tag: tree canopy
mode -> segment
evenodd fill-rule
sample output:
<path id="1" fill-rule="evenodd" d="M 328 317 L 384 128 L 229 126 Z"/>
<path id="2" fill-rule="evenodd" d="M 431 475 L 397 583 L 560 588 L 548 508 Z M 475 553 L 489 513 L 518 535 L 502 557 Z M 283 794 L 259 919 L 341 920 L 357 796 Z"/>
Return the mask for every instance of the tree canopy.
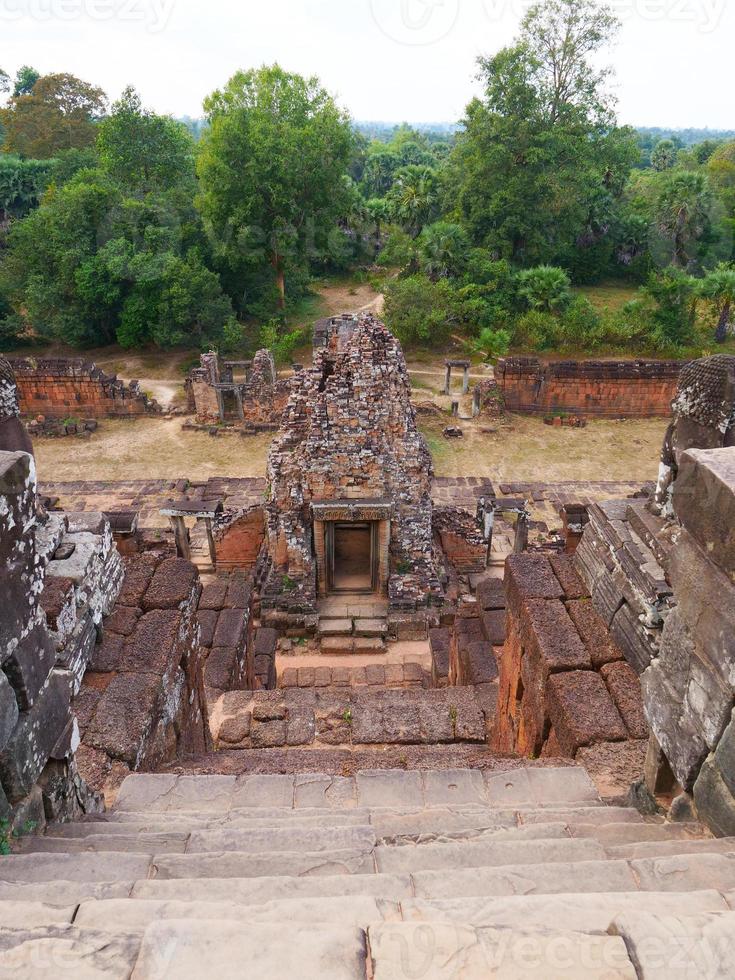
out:
<path id="1" fill-rule="evenodd" d="M 245 291 L 249 274 L 267 264 L 271 269 L 280 308 L 285 307 L 287 272 L 304 267 L 310 255 L 327 250 L 336 220 L 348 207 L 348 190 L 345 179 L 354 142 L 349 119 L 316 79 L 288 73 L 277 65 L 235 74 L 224 89 L 209 96 L 205 102 L 209 127 L 203 138 L 198 164 L 201 209 L 217 240 L 218 250 L 234 281 Z"/>

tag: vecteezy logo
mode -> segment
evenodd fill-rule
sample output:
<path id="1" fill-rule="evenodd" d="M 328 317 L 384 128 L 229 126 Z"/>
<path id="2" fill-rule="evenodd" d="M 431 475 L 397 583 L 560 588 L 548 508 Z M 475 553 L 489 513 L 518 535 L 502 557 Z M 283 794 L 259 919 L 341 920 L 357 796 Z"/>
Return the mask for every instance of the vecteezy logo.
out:
<path id="1" fill-rule="evenodd" d="M 459 0 L 370 0 L 372 16 L 380 30 L 389 38 L 401 44 L 413 46 L 428 45 L 436 43 L 448 35 L 457 22 L 459 11 Z"/>

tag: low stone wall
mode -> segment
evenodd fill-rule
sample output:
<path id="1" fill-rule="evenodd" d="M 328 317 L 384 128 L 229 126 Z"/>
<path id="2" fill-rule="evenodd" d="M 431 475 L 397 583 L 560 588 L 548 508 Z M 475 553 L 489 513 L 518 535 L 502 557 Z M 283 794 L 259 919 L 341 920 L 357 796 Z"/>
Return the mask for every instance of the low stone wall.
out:
<path id="1" fill-rule="evenodd" d="M 672 361 L 561 361 L 544 364 L 536 358 L 514 357 L 499 360 L 495 374 L 507 411 L 543 415 L 564 413 L 612 418 L 669 416 L 671 403 L 676 393 L 678 378 L 684 362 Z"/>
<path id="2" fill-rule="evenodd" d="M 252 582 L 242 575 L 235 574 L 230 576 L 219 576 L 204 588 L 197 616 L 200 629 L 200 640 L 206 659 L 204 667 L 204 684 L 208 702 L 212 701 L 226 691 L 253 688 L 255 679 L 253 656 L 251 605 L 252 597 Z"/>
<path id="3" fill-rule="evenodd" d="M 630 782 L 642 772 L 649 734 L 643 714 L 640 682 L 593 607 L 586 587 L 575 571 L 570 557 L 527 554 L 510 557 L 506 563 L 507 639 L 499 660 L 500 671 L 497 719 L 494 737 L 494 749 L 530 757 L 569 757 L 595 769 L 602 758 L 611 770 L 632 766 Z"/>
<path id="4" fill-rule="evenodd" d="M 127 384 L 116 377 L 107 375 L 92 363 L 74 359 L 50 358 L 9 359 L 15 373 L 21 414 L 27 417 L 42 415 L 47 418 L 76 419 L 115 417 L 127 418 L 155 414 L 161 412 L 161 407 L 143 393 L 136 381 Z"/>

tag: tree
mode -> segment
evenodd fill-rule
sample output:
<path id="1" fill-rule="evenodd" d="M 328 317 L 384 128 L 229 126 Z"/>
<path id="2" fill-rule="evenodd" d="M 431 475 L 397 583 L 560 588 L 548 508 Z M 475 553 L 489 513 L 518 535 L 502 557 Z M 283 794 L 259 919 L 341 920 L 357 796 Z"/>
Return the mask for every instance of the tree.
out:
<path id="1" fill-rule="evenodd" d="M 133 87 L 127 87 L 118 101 L 113 104 L 111 114 L 100 123 L 97 145 L 101 165 L 119 184 L 140 189 L 164 188 L 185 179 L 194 180 L 194 144 L 186 126 L 168 117 L 157 115 L 142 107 L 141 99 Z"/>
<path id="2" fill-rule="evenodd" d="M 613 102 L 605 90 L 607 72 L 595 70 L 592 60 L 613 35 L 617 23 L 605 9 L 585 0 L 550 0 L 531 9 L 524 20 L 518 43 L 478 62 L 485 95 L 469 104 L 464 126 L 450 159 L 448 177 L 449 205 L 468 230 L 475 243 L 524 266 L 554 260 L 571 248 L 584 248 L 610 234 L 607 214 L 621 195 L 631 167 L 639 155 L 631 131 L 615 127 Z"/>
<path id="3" fill-rule="evenodd" d="M 710 218 L 712 203 L 706 176 L 701 173 L 686 171 L 678 172 L 665 173 L 655 204 L 654 215 L 658 229 L 664 240 L 670 243 L 671 251 L 670 261 L 678 268 L 688 270 L 697 258 L 696 247 L 707 236 L 711 226 Z"/>
<path id="4" fill-rule="evenodd" d="M 569 304 L 572 297 L 569 277 L 563 269 L 543 265 L 520 272 L 517 277 L 518 293 L 526 302 L 530 309 L 548 313 L 557 313 L 563 311 Z"/>
<path id="5" fill-rule="evenodd" d="M 5 128 L 4 152 L 14 153 L 27 158 L 48 159 L 60 150 L 87 147 L 94 143 L 97 130 L 97 121 L 106 108 L 106 98 L 103 91 L 69 74 L 41 76 L 35 84 L 31 93 L 13 96 L 6 107 L 0 110 L 0 121 Z"/>
<path id="6" fill-rule="evenodd" d="M 348 190 L 344 178 L 351 160 L 353 138 L 349 120 L 315 78 L 306 79 L 275 66 L 235 74 L 223 90 L 215 92 L 204 101 L 209 124 L 198 160 L 201 210 L 221 245 L 222 257 L 241 282 L 247 269 L 268 261 L 277 287 L 279 309 L 286 308 L 286 272 L 288 265 L 304 268 L 311 253 L 327 246 L 326 239 L 347 207 Z"/>
<path id="7" fill-rule="evenodd" d="M 390 330 L 405 344 L 428 344 L 438 347 L 445 343 L 452 327 L 458 325 L 455 291 L 446 279 L 433 282 L 421 274 L 394 280 L 386 287 L 385 298 L 384 319 Z"/>
<path id="8" fill-rule="evenodd" d="M 362 178 L 362 190 L 366 197 L 371 198 L 384 197 L 392 187 L 395 175 L 402 165 L 401 156 L 390 150 L 381 147 L 370 151 L 365 161 Z"/>
<path id="9" fill-rule="evenodd" d="M 24 217 L 28 212 L 38 205 L 53 171 L 52 161 L 25 160 L 9 155 L 0 155 L 0 227 L 12 219 Z"/>
<path id="10" fill-rule="evenodd" d="M 714 304 L 718 314 L 718 323 L 715 334 L 715 341 L 723 344 L 727 339 L 732 309 L 735 304 L 735 264 L 721 263 L 707 274 L 700 284 L 700 295 Z"/>
<path id="11" fill-rule="evenodd" d="M 414 238 L 418 237 L 424 226 L 432 221 L 437 216 L 439 207 L 439 191 L 436 173 L 432 168 L 415 165 L 409 165 L 396 172 L 394 183 L 387 197 L 394 219 Z"/>
<path id="12" fill-rule="evenodd" d="M 695 335 L 697 289 L 696 280 L 677 267 L 672 266 L 651 277 L 643 291 L 644 296 L 654 305 L 651 311 L 654 341 L 661 350 L 678 350 L 690 343 Z"/>
<path id="13" fill-rule="evenodd" d="M 418 239 L 419 259 L 422 270 L 433 280 L 458 276 L 465 268 L 469 257 L 470 245 L 467 235 L 461 225 L 440 221 L 425 227 Z"/>
<path id="14" fill-rule="evenodd" d="M 36 83 L 41 76 L 37 70 L 30 66 L 25 65 L 20 68 L 16 74 L 13 90 L 13 96 L 16 97 L 30 94 L 33 90 Z"/>
<path id="15" fill-rule="evenodd" d="M 0 69 L 0 93 L 5 93 L 9 91 L 11 86 L 10 79 L 8 75 L 4 70 Z"/>
<path id="16" fill-rule="evenodd" d="M 669 139 L 663 139 L 654 148 L 651 157 L 652 168 L 659 172 L 662 172 L 673 168 L 677 160 L 677 149 L 673 141 Z"/>
<path id="17" fill-rule="evenodd" d="M 382 198 L 373 198 L 365 202 L 365 210 L 375 227 L 375 234 L 379 244 L 382 236 L 382 230 L 385 224 L 389 223 L 391 216 L 391 210 L 387 201 Z"/>

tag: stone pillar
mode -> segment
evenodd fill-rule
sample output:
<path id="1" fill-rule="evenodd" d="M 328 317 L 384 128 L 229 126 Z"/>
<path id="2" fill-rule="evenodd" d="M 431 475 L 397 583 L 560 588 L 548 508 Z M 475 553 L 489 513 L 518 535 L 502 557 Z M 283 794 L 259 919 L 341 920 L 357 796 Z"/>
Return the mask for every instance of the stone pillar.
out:
<path id="1" fill-rule="evenodd" d="M 453 417 L 458 417 L 459 413 L 459 401 L 452 401 L 451 406 L 451 412 Z"/>
<path id="2" fill-rule="evenodd" d="M 179 557 L 187 560 L 191 560 L 191 552 L 189 536 L 183 516 L 171 516 L 169 519 L 174 533 L 177 555 Z"/>
<path id="3" fill-rule="evenodd" d="M 463 380 L 463 385 L 462 394 L 467 395 L 469 390 L 470 380 L 469 369 L 469 365 L 464 367 Z"/>
<path id="4" fill-rule="evenodd" d="M 220 421 L 225 422 L 225 416 L 224 399 L 223 394 L 219 389 L 216 391 L 218 410 Z"/>
<path id="5" fill-rule="evenodd" d="M 444 391 L 445 395 L 449 395 L 451 388 L 451 379 L 452 369 L 450 364 L 446 365 L 445 383 L 445 387 Z"/>
<path id="6" fill-rule="evenodd" d="M 235 387 L 235 394 L 236 402 L 237 406 L 238 416 L 241 421 L 244 421 L 244 414 L 242 387 Z"/>
<path id="7" fill-rule="evenodd" d="M 481 408 L 481 390 L 479 385 L 475 387 L 473 399 L 473 403 L 472 414 L 473 418 L 477 418 L 480 414 Z"/>
<path id="8" fill-rule="evenodd" d="M 209 553 L 212 566 L 216 571 L 216 547 L 213 535 L 212 526 L 212 518 L 204 518 Z"/>
<path id="9" fill-rule="evenodd" d="M 514 546 L 514 554 L 518 555 L 523 553 L 527 550 L 529 533 L 528 518 L 528 514 L 521 512 L 518 516 Z"/>

